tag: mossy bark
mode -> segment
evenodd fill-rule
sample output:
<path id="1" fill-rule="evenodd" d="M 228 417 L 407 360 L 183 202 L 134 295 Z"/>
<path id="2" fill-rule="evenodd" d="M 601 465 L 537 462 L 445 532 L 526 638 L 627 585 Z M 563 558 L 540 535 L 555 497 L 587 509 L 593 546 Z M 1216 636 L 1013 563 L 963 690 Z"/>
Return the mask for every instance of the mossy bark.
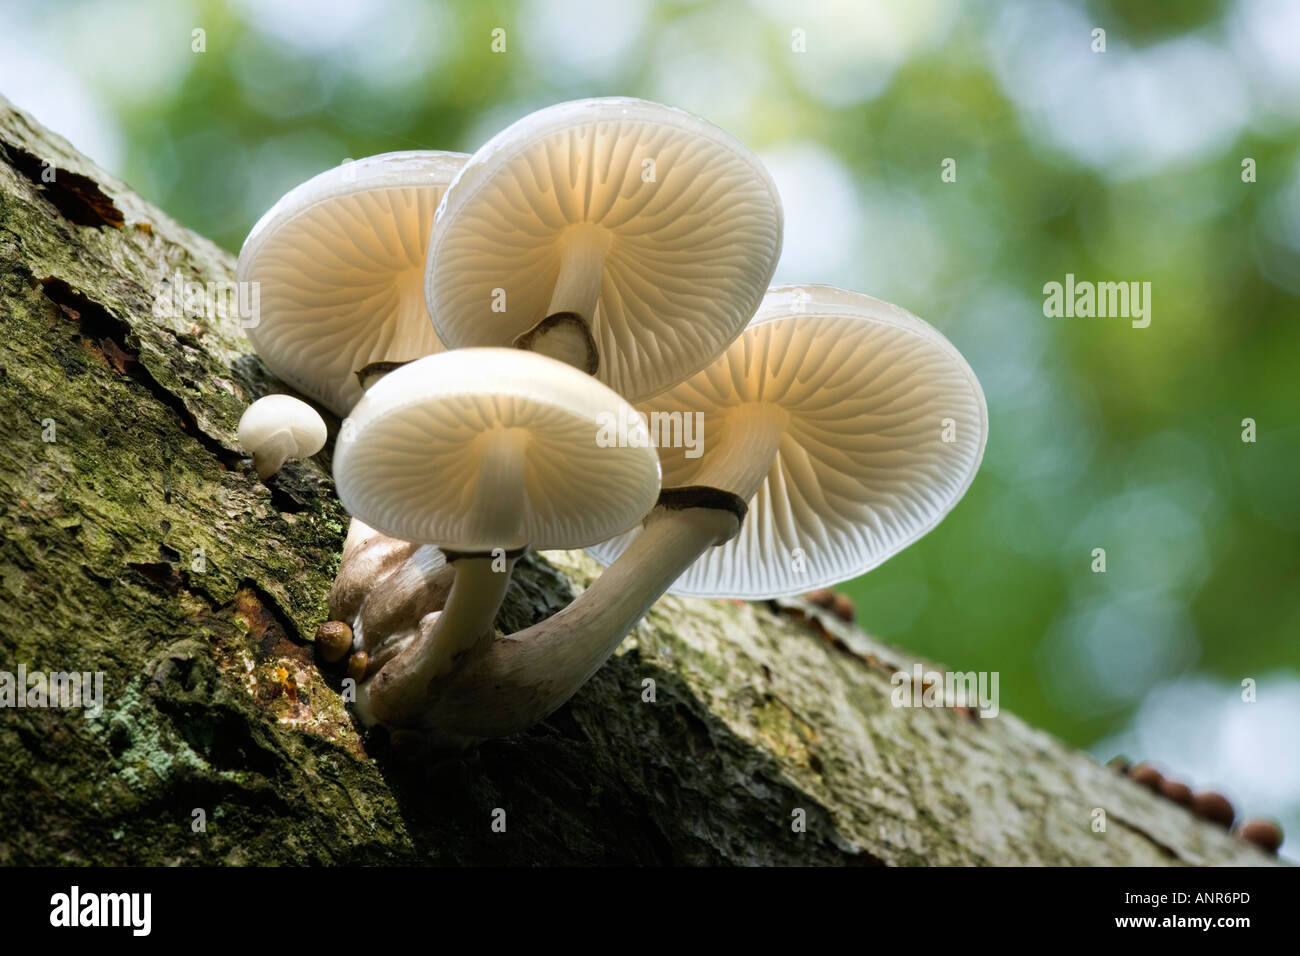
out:
<path id="1" fill-rule="evenodd" d="M 147 203 L 0 99 L 0 504 L 0 670 L 103 671 L 106 701 L 102 716 L 61 708 L 0 709 L 0 864 L 347 863 L 1042 864 L 1254 863 L 1263 855 L 1006 714 L 981 721 L 954 709 L 899 709 L 890 704 L 890 676 L 913 660 L 796 602 L 775 605 L 664 599 L 588 686 L 543 725 L 454 759 L 400 763 L 378 737 L 363 739 L 340 699 L 337 675 L 317 669 L 310 644 L 338 561 L 347 521 L 332 490 L 328 450 L 262 484 L 237 449 L 234 427 L 249 401 L 281 387 L 252 354 L 235 317 L 211 295 L 196 297 L 181 314 L 160 316 L 154 305 L 178 273 L 187 284 L 231 281 L 233 258 Z M 560 607 L 599 570 L 579 553 L 523 560 L 499 623 L 519 628 Z M 1106 832 L 1093 830 L 1096 807 L 1106 811 Z"/>

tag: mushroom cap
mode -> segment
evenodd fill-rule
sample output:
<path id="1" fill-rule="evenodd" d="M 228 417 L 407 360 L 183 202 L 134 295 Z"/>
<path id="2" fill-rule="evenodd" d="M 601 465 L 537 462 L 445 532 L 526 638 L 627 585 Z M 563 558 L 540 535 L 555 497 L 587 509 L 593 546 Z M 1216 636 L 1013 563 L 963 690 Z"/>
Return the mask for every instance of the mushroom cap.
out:
<path id="1" fill-rule="evenodd" d="M 339 496 L 350 513 L 386 535 L 454 550 L 477 552 L 530 546 L 538 550 L 583 547 L 628 530 L 654 506 L 659 490 L 659 461 L 653 447 L 612 447 L 601 441 L 604 415 L 627 416 L 636 414 L 628 402 L 590 376 L 556 360 L 520 349 L 459 349 L 423 358 L 390 373 L 363 396 L 344 423 L 334 454 L 334 474 Z M 517 466 L 501 465 L 493 450 L 493 442 L 508 442 L 518 453 Z M 503 469 L 506 476 L 484 494 L 484 481 Z M 499 516 L 517 511 L 502 530 Z"/>
<path id="2" fill-rule="evenodd" d="M 598 305 L 588 322 L 600 361 L 596 377 L 633 401 L 656 394 L 707 365 L 739 334 L 760 303 L 780 255 L 783 215 L 775 185 L 756 157 L 732 137 L 693 114 L 643 100 L 617 97 L 566 102 L 531 114 L 505 129 L 472 155 L 448 191 L 437 213 L 429 250 L 426 290 L 428 309 L 447 347 L 508 345 L 546 317 L 569 230 L 592 230 L 606 246 Z M 492 311 L 497 288 L 506 292 L 506 310 Z M 647 160 L 653 160 L 653 181 L 646 182 Z"/>
<path id="3" fill-rule="evenodd" d="M 256 400 L 243 413 L 237 427 L 237 437 L 241 446 L 251 454 L 257 454 L 274 435 L 286 430 L 291 437 L 292 451 L 287 457 L 302 458 L 313 456 L 323 448 L 327 438 L 327 428 L 319 413 L 310 405 L 292 396 L 281 394 L 271 394 Z"/>
<path id="4" fill-rule="evenodd" d="M 751 599 L 797 594 L 852 578 L 873 568 L 931 530 L 967 491 L 982 458 L 987 434 L 987 409 L 978 379 L 961 355 L 938 331 L 901 308 L 868 296 L 825 286 L 784 286 L 771 290 L 746 332 L 712 366 L 641 407 L 641 412 L 703 412 L 704 427 L 699 458 L 691 459 L 683 448 L 660 447 L 664 488 L 693 485 L 712 455 L 743 455 L 754 443 L 738 420 L 761 406 L 780 427 L 777 450 L 736 537 L 702 555 L 669 590 L 681 595 Z M 588 550 L 603 563 L 610 563 L 629 543 L 636 531 Z M 943 441 L 945 418 L 955 422 L 955 441 Z"/>
<path id="5" fill-rule="evenodd" d="M 258 354 L 279 378 L 343 416 L 363 393 L 354 373 L 371 362 L 408 360 L 443 350 L 424 307 L 423 282 L 427 245 L 434 214 L 445 190 L 466 159 L 467 154 L 432 151 L 408 151 L 376 155 L 329 169 L 289 191 L 253 227 L 239 255 L 237 280 L 260 283 L 259 321 L 246 331 Z"/>

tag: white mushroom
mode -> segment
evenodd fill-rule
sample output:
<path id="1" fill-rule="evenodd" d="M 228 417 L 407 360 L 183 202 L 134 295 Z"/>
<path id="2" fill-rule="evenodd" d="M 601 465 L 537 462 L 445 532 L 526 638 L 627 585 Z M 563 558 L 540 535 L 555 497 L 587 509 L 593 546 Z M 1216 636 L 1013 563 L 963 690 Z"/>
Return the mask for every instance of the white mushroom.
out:
<path id="1" fill-rule="evenodd" d="M 287 395 L 267 395 L 256 401 L 246 409 L 238 424 L 237 435 L 239 443 L 252 457 L 257 474 L 264 480 L 278 471 L 286 460 L 310 457 L 323 449 L 327 436 L 326 425 L 318 412 L 305 402 Z"/>
<path id="2" fill-rule="evenodd" d="M 755 156 L 731 137 L 697 116 L 631 97 L 565 102 L 529 115 L 494 137 L 467 161 L 439 208 L 429 248 L 426 291 L 429 313 L 447 347 L 512 345 L 541 352 L 585 370 L 633 401 L 655 394 L 711 363 L 741 331 L 760 302 L 780 254 L 783 215 L 775 186 Z"/>
<path id="3" fill-rule="evenodd" d="M 670 483 L 639 528 L 596 550 L 617 560 L 567 608 L 529 628 L 491 641 L 480 637 L 491 618 L 471 619 L 454 662 L 443 656 L 436 667 L 405 651 L 359 691 L 358 704 L 366 720 L 418 724 L 441 740 L 458 744 L 521 730 L 561 705 L 600 667 L 654 601 L 681 576 L 692 593 L 756 596 L 789 593 L 853 576 L 880 562 L 933 527 L 965 492 L 979 464 L 988 428 L 981 387 L 962 357 L 936 330 L 897 307 L 857 294 L 824 287 L 774 289 L 747 332 L 713 365 L 653 401 L 649 409 L 705 414 L 704 453 L 696 460 L 673 448 L 659 450 Z M 457 485 L 468 490 L 454 527 L 473 526 L 487 487 L 508 518 L 493 533 L 506 532 L 521 519 L 505 490 L 519 486 L 518 469 L 495 443 L 484 451 L 494 466 L 478 481 L 472 467 Z M 424 494 L 428 434 L 448 426 L 425 427 L 419 436 L 387 437 L 358 458 L 358 478 L 377 464 L 376 450 L 405 448 L 404 467 L 388 461 L 385 501 Z M 446 610 L 426 627 L 442 628 L 456 601 L 456 584 Z M 394 532 L 420 530 L 391 515 L 383 520 Z M 597 467 L 597 459 L 584 456 L 578 466 L 585 473 Z M 377 502 L 362 511 L 369 520 L 383 511 Z M 516 370 L 502 367 L 501 381 L 512 381 Z M 487 593 L 488 584 L 472 578 L 470 586 Z M 481 605 L 497 607 L 499 590 Z M 556 489 L 572 477 L 546 483 Z"/>
<path id="4" fill-rule="evenodd" d="M 260 314 L 246 332 L 267 367 L 288 384 L 343 416 L 364 391 L 356 373 L 376 362 L 404 362 L 443 350 L 425 310 L 423 287 L 427 245 L 435 211 L 449 182 L 464 164 L 465 154 L 429 151 L 385 153 L 335 167 L 293 188 L 258 221 L 246 240 L 239 256 L 237 279 L 242 283 L 259 283 Z"/>
<path id="5" fill-rule="evenodd" d="M 609 447 L 599 443 L 601 415 L 634 415 L 629 403 L 587 375 L 547 357 L 513 349 L 464 349 L 419 359 L 383 378 L 355 406 L 335 451 L 334 474 L 340 497 L 351 514 L 385 535 L 440 547 L 456 573 L 443 611 L 423 622 L 418 634 L 368 681 L 356 702 L 363 719 L 403 724 L 422 713 L 430 681 L 449 671 L 458 657 L 489 640 L 515 562 L 524 549 L 584 547 L 629 529 L 654 505 L 659 489 L 659 460 L 651 447 Z"/>
<path id="6" fill-rule="evenodd" d="M 664 589 L 752 598 L 800 591 L 860 574 L 926 533 L 960 500 L 979 466 L 988 428 L 983 392 L 968 365 L 940 333 L 902 309 L 857 293 L 812 286 L 774 289 L 744 335 L 713 365 L 643 407 L 650 411 L 701 412 L 706 416 L 703 455 L 689 459 L 682 448 L 661 448 L 665 489 L 641 528 L 592 551 L 614 563 L 568 607 L 541 623 L 493 642 L 437 684 L 426 700 L 424 723 L 452 740 L 470 740 L 513 733 L 557 708 L 596 671 Z"/>
<path id="7" fill-rule="evenodd" d="M 666 496 L 676 488 L 706 487 L 730 493 L 748 504 L 748 516 L 735 539 L 700 556 L 669 590 L 684 595 L 757 599 L 800 593 L 859 576 L 926 534 L 961 499 L 979 467 L 987 435 L 987 411 L 978 379 L 956 349 L 936 330 L 901 308 L 864 295 L 823 286 L 773 288 L 747 330 L 714 365 L 642 406 L 643 413 L 701 414 L 703 422 L 702 453 L 691 459 L 682 448 L 660 447 Z M 606 564 L 629 545 L 634 533 L 589 549 Z"/>

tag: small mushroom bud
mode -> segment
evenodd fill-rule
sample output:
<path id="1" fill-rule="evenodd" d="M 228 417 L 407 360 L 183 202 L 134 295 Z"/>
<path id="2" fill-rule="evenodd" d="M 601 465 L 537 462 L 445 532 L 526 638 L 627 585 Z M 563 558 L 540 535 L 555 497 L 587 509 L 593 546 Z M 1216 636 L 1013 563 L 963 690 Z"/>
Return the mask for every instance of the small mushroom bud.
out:
<path id="1" fill-rule="evenodd" d="M 241 446 L 251 454 L 256 472 L 264 480 L 274 474 L 287 460 L 312 456 L 321 450 L 327 438 L 327 429 L 321 416 L 308 404 L 290 396 L 277 394 L 265 396 L 252 404 L 244 413 L 239 422 L 237 435 Z"/>
<path id="2" fill-rule="evenodd" d="M 1193 793 L 1188 786 L 1178 781 L 1164 780 L 1159 787 L 1159 792 L 1168 799 L 1183 806 L 1191 807 L 1193 800 Z"/>
<path id="3" fill-rule="evenodd" d="M 1205 792 L 1194 795 L 1192 805 L 1193 813 L 1197 816 L 1220 825 L 1226 828 L 1230 827 L 1235 816 L 1235 811 L 1230 802 L 1223 796 L 1215 792 Z"/>
<path id="4" fill-rule="evenodd" d="M 322 659 L 328 663 L 334 663 L 342 659 L 351 648 L 353 637 L 352 627 L 341 621 L 326 621 L 318 627 L 315 636 L 315 644 Z"/>
<path id="5" fill-rule="evenodd" d="M 1258 819 L 1244 823 L 1238 831 L 1238 835 L 1244 840 L 1255 844 L 1261 848 L 1264 852 L 1275 855 L 1283 840 L 1283 834 L 1281 828 L 1271 820 Z"/>
<path id="6" fill-rule="evenodd" d="M 358 682 L 364 680 L 369 664 L 370 657 L 366 651 L 357 651 L 350 656 L 347 666 L 347 676 Z"/>
<path id="7" fill-rule="evenodd" d="M 1158 793 L 1164 780 L 1162 774 L 1149 764 L 1142 763 L 1131 770 L 1129 775 L 1132 780 L 1153 791 Z"/>
<path id="8" fill-rule="evenodd" d="M 1127 775 L 1133 767 L 1128 758 L 1122 755 L 1117 755 L 1107 762 L 1106 766 L 1113 771 L 1123 775 Z"/>

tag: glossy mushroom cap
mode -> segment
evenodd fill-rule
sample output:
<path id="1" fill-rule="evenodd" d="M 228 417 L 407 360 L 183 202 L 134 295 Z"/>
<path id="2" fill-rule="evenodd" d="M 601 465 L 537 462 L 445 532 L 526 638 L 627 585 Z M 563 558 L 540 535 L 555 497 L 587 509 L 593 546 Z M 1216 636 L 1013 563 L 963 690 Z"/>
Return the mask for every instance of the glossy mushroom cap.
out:
<path id="1" fill-rule="evenodd" d="M 466 154 L 421 151 L 381 154 L 333 168 L 294 188 L 270 209 L 253 228 L 239 255 L 238 281 L 260 283 L 260 316 L 246 332 L 263 361 L 279 378 L 343 416 L 363 393 L 354 373 L 367 365 L 384 360 L 405 361 L 442 350 L 425 308 L 423 289 L 428 239 L 435 212 L 446 188 L 466 160 Z"/>
<path id="2" fill-rule="evenodd" d="M 669 590 L 682 595 L 748 598 L 785 596 L 840 582 L 870 570 L 932 529 L 965 493 L 981 461 L 987 433 L 987 412 L 980 384 L 963 358 L 937 330 L 897 306 L 860 294 L 823 286 L 773 288 L 745 333 L 712 366 L 641 407 L 642 412 L 703 413 L 702 453 L 691 459 L 681 447 L 660 447 L 664 489 L 704 484 L 748 497 L 749 511 L 736 538 L 703 554 Z M 590 550 L 603 563 L 611 562 L 632 538 L 629 534 Z"/>
<path id="3" fill-rule="evenodd" d="M 557 301 L 598 301 L 592 315 L 584 315 L 598 358 L 596 377 L 633 401 L 653 395 L 711 363 L 741 331 L 759 304 L 779 258 L 783 215 L 775 185 L 756 157 L 730 136 L 692 114 L 634 98 L 603 98 L 564 103 L 531 114 L 497 135 L 470 158 L 439 208 L 429 251 L 426 298 L 440 338 L 449 346 L 509 346 L 555 312 Z"/>
<path id="4" fill-rule="evenodd" d="M 252 457 L 259 477 L 266 478 L 275 473 L 287 460 L 309 457 L 322 450 L 327 438 L 326 425 L 318 412 L 308 404 L 289 395 L 275 394 L 262 397 L 247 408 L 238 423 L 237 436 L 239 443 Z"/>
<path id="5" fill-rule="evenodd" d="M 365 394 L 343 425 L 334 455 L 334 475 L 340 498 L 351 514 L 387 535 L 456 551 L 479 552 L 528 546 L 538 549 L 583 547 L 629 529 L 653 507 L 659 491 L 659 463 L 654 448 L 610 446 L 601 440 L 605 416 L 635 415 L 631 405 L 595 379 L 559 361 L 516 349 L 462 349 L 422 358 L 387 375 Z"/>

